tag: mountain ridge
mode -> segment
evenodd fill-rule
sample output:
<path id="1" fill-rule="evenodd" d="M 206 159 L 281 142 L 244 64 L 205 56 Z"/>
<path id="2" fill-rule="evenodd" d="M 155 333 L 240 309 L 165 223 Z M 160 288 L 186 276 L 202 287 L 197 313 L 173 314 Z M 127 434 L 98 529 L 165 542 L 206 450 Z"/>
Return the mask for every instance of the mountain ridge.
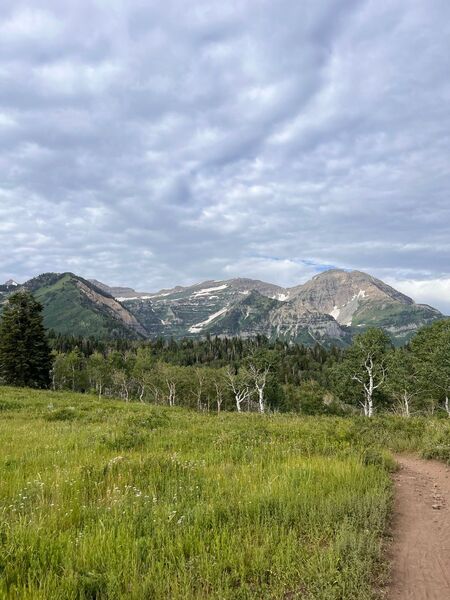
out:
<path id="1" fill-rule="evenodd" d="M 104 337 L 128 337 L 145 338 L 162 336 L 166 338 L 201 337 L 208 335 L 249 337 L 259 335 L 307 344 L 347 345 L 355 334 L 370 326 L 380 327 L 389 333 L 395 344 L 406 343 L 420 327 L 445 316 L 431 306 L 415 303 L 413 299 L 371 275 L 363 272 L 332 269 L 318 274 L 305 283 L 291 287 L 284 287 L 256 279 L 236 278 L 225 280 L 208 280 L 188 286 L 179 286 L 154 292 L 139 292 L 127 286 L 109 286 L 97 280 L 87 280 L 72 273 L 46 273 L 17 286 L 0 286 L 0 304 L 11 292 L 24 288 L 33 292 L 39 299 L 43 299 L 46 325 L 65 333 L 69 331 L 86 333 L 93 327 L 94 334 Z"/>

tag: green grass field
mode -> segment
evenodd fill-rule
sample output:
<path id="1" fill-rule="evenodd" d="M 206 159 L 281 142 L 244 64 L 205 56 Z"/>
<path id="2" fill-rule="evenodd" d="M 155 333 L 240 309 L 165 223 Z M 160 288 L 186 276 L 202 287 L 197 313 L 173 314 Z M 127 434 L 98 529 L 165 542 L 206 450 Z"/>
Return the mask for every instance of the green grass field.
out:
<path id="1" fill-rule="evenodd" d="M 183 410 L 124 403 L 75 394 L 0 388 L 0 598 L 65 600 L 78 599 L 264 599 L 365 600 L 374 597 L 384 578 L 383 545 L 391 499 L 390 471 L 394 464 L 388 450 L 423 450 L 426 455 L 450 459 L 450 426 L 447 421 L 389 418 L 375 420 L 242 414 L 205 415 Z"/>

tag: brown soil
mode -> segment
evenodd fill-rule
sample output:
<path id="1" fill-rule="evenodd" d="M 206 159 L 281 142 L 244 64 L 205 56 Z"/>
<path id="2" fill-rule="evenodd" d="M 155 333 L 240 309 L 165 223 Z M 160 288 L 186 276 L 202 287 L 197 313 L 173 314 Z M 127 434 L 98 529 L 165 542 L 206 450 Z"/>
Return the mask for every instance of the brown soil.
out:
<path id="1" fill-rule="evenodd" d="M 396 498 L 394 508 L 391 584 L 388 595 L 389 600 L 450 600 L 450 468 L 439 462 L 422 460 L 414 457 L 398 456 L 399 470 L 395 477 Z"/>

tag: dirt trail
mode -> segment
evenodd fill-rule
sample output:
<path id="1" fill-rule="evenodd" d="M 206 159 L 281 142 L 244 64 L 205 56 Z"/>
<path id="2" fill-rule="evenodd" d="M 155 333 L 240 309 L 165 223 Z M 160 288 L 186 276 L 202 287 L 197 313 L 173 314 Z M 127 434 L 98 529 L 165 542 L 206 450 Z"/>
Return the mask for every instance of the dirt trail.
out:
<path id="1" fill-rule="evenodd" d="M 388 595 L 389 600 L 450 600 L 450 468 L 439 462 L 422 460 L 414 457 L 398 456 L 397 460 L 401 468 L 395 477 L 396 499 L 393 526 L 393 540 L 392 555 L 393 565 L 390 589 Z"/>

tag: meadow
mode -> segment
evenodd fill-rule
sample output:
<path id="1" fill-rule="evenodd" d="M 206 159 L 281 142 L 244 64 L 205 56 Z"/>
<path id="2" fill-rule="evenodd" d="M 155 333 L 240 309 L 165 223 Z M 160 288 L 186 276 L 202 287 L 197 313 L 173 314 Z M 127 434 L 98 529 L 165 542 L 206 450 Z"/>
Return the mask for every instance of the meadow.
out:
<path id="1" fill-rule="evenodd" d="M 376 598 L 387 575 L 386 546 L 392 491 L 390 472 L 396 467 L 390 451 L 418 451 L 426 456 L 450 460 L 450 420 L 389 417 L 373 418 L 303 417 L 291 415 L 203 414 L 182 409 L 105 400 L 86 395 L 0 387 L 0 599 L 122 599 L 262 599 L 367 600 Z"/>

